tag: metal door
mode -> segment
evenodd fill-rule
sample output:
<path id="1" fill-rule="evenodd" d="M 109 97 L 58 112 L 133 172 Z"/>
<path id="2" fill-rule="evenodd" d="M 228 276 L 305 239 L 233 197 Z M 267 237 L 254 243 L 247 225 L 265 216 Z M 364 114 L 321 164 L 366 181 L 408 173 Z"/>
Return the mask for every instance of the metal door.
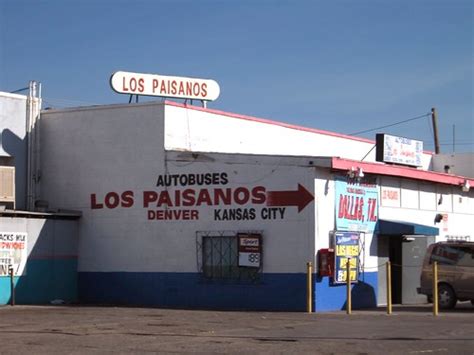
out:
<path id="1" fill-rule="evenodd" d="M 434 237 L 416 235 L 418 236 L 403 236 L 402 241 L 402 304 L 419 304 L 427 302 L 426 296 L 418 294 L 416 290 L 420 285 L 420 277 L 424 258 L 428 245 L 434 243 Z"/>

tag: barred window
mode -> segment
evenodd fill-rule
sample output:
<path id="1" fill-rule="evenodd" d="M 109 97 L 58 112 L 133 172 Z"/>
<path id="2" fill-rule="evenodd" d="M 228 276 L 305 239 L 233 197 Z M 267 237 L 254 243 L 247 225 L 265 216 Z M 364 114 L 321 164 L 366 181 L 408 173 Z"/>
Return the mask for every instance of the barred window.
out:
<path id="1" fill-rule="evenodd" d="M 197 232 L 198 269 L 205 280 L 211 280 L 232 281 L 258 283 L 261 277 L 262 264 L 258 267 L 253 267 L 239 266 L 239 240 L 238 235 L 243 232 L 230 231 L 212 232 Z"/>

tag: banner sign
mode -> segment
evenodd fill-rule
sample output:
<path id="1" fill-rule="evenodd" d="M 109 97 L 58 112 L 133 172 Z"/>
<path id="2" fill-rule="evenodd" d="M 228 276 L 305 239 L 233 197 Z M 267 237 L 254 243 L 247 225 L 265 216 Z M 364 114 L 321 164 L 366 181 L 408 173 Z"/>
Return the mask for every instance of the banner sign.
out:
<path id="1" fill-rule="evenodd" d="M 355 232 L 336 232 L 333 237 L 334 237 L 335 262 L 333 284 L 347 283 L 347 262 L 350 262 L 350 277 L 351 283 L 358 283 L 359 259 L 359 254 L 360 250 L 359 243 L 359 234 Z"/>
<path id="2" fill-rule="evenodd" d="M 27 257 L 27 233 L 9 232 L 0 232 L 0 276 L 9 276 L 9 268 L 12 266 L 15 276 L 20 276 L 24 274 Z"/>
<path id="3" fill-rule="evenodd" d="M 349 180 L 343 177 L 336 177 L 335 183 L 336 187 L 336 199 L 335 204 L 336 230 L 343 230 L 370 233 L 374 231 L 377 220 L 378 208 L 378 189 L 374 179 L 372 181 L 367 178 L 361 180 L 353 179 Z"/>
<path id="4" fill-rule="evenodd" d="M 220 88 L 217 82 L 213 80 L 184 77 L 168 76 L 118 71 L 113 74 L 110 79 L 111 88 L 118 93 L 124 94 L 166 97 L 186 99 L 194 99 L 206 101 L 213 101 L 217 99 L 220 93 Z"/>
<path id="5" fill-rule="evenodd" d="M 418 167 L 422 165 L 423 143 L 424 142 L 402 137 L 388 135 L 386 134 L 376 134 L 376 161 L 398 164 Z"/>
<path id="6" fill-rule="evenodd" d="M 281 221 L 287 219 L 291 209 L 300 213 L 314 200 L 314 196 L 302 185 L 298 183 L 288 188 L 275 190 L 263 185 L 238 185 L 231 182 L 228 172 L 207 172 L 203 173 L 190 173 L 157 175 L 156 186 L 145 190 L 110 191 L 100 194 L 95 192 L 90 194 L 90 210 L 105 211 L 126 208 L 143 208 L 144 216 L 148 221 L 188 221 L 199 220 L 203 218 L 202 208 L 207 208 L 204 218 L 212 217 L 216 222 L 227 221 L 274 220 Z"/>
<path id="7" fill-rule="evenodd" d="M 261 239 L 261 235 L 255 234 L 238 234 L 238 248 L 239 254 L 238 265 L 241 266 L 252 267 L 259 268 L 261 264 L 261 258 L 262 248 Z"/>

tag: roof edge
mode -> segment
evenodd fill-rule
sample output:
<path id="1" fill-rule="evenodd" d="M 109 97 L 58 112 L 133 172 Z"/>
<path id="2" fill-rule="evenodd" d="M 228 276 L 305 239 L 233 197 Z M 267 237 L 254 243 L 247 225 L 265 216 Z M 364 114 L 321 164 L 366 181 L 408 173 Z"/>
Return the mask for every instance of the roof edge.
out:
<path id="1" fill-rule="evenodd" d="M 408 178 L 421 181 L 426 181 L 450 185 L 459 186 L 468 181 L 471 186 L 474 186 L 474 179 L 467 177 L 444 173 L 417 169 L 409 167 L 401 166 L 389 165 L 381 163 L 372 163 L 333 157 L 331 165 L 333 170 L 349 170 L 353 168 L 361 168 L 366 173 Z"/>
<path id="2" fill-rule="evenodd" d="M 371 144 L 375 144 L 374 140 L 364 138 L 356 137 L 344 134 L 312 128 L 276 121 L 270 119 L 262 118 L 234 113 L 219 110 L 200 107 L 191 105 L 183 104 L 168 100 L 164 100 L 165 105 L 166 105 L 210 113 L 250 121 L 273 125 L 292 129 L 302 131 L 330 136 L 347 139 L 358 141 Z"/>
<path id="3" fill-rule="evenodd" d="M 78 219 L 82 217 L 82 212 L 73 210 L 62 210 L 42 212 L 36 211 L 31 211 L 15 210 L 5 209 L 0 211 L 0 217 L 8 217 L 29 218 L 33 218 L 56 219 Z"/>
<path id="4" fill-rule="evenodd" d="M 27 100 L 27 96 L 26 95 L 22 95 L 13 93 L 5 92 L 0 91 L 0 97 L 11 98 L 16 99 Z"/>
<path id="5" fill-rule="evenodd" d="M 156 106 L 164 106 L 164 102 L 152 101 L 146 101 L 148 102 L 134 103 L 119 103 L 103 105 L 101 104 L 97 105 L 81 106 L 62 108 L 56 108 L 42 109 L 40 114 L 52 114 L 68 112 L 87 111 L 99 110 L 116 109 L 130 107 Z"/>

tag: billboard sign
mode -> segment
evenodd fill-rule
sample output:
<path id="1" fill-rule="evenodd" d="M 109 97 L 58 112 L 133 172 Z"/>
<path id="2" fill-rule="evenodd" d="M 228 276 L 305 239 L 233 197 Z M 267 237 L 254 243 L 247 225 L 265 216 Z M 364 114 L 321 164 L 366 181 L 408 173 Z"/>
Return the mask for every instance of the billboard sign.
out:
<path id="1" fill-rule="evenodd" d="M 168 76 L 120 71 L 117 71 L 111 76 L 110 81 L 111 88 L 118 93 L 124 94 L 135 95 L 153 96 L 174 98 L 187 99 L 193 99 L 207 101 L 213 101 L 217 99 L 220 93 L 220 88 L 217 82 L 213 80 L 184 77 Z"/>
<path id="2" fill-rule="evenodd" d="M 376 134 L 376 160 L 382 162 L 418 167 L 423 165 L 422 164 L 423 142 L 407 138 L 383 134 Z"/>

